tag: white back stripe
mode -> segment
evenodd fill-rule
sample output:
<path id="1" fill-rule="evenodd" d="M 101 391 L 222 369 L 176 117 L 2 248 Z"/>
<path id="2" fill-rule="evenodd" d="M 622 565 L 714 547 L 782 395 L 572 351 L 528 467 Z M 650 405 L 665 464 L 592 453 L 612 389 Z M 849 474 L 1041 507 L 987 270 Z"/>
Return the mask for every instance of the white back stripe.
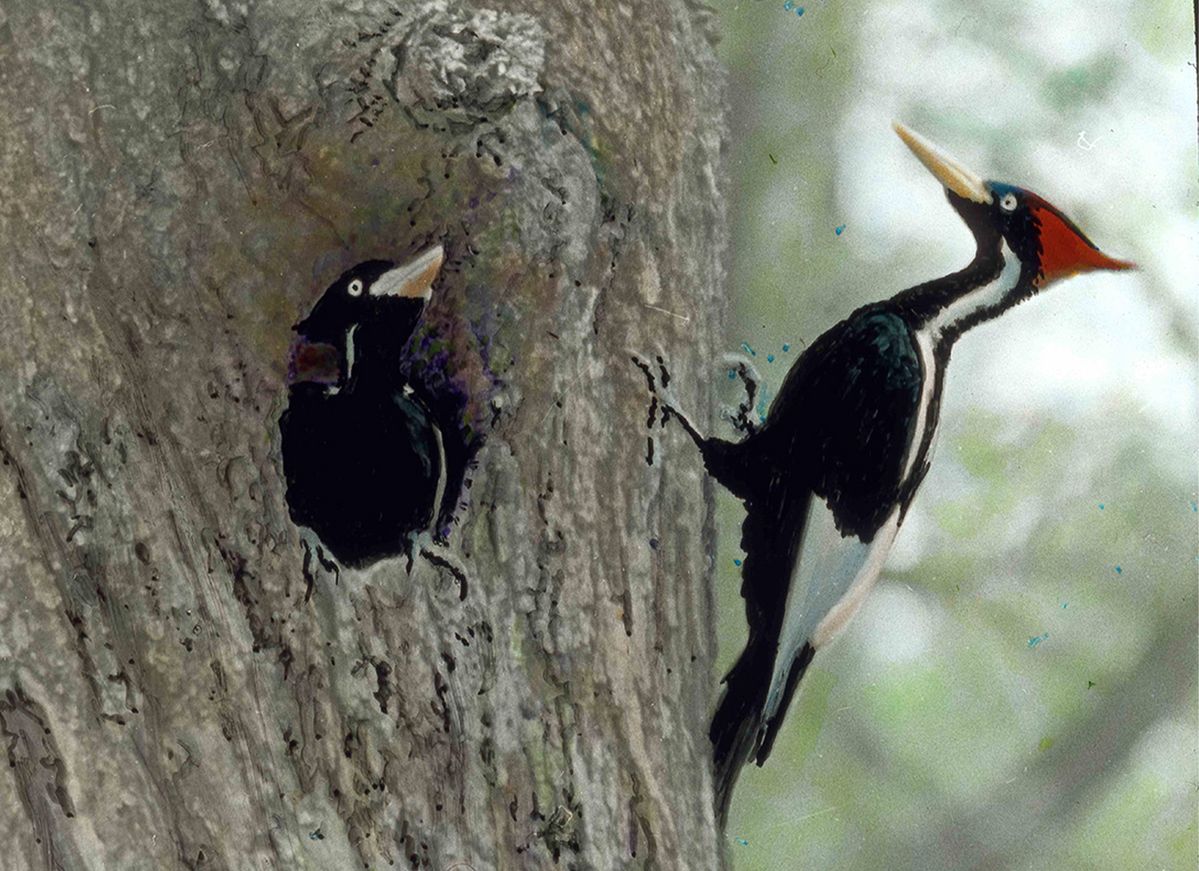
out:
<path id="1" fill-rule="evenodd" d="M 937 379 L 936 362 L 934 351 L 935 339 L 925 328 L 915 333 L 916 344 L 922 367 L 922 385 L 915 425 L 912 434 L 912 438 L 904 464 L 901 485 L 906 483 L 913 471 L 923 438 L 926 426 Z"/>
<path id="2" fill-rule="evenodd" d="M 435 538 L 439 532 L 437 525 L 440 517 L 442 501 L 445 493 L 448 472 L 443 437 L 440 428 L 435 421 L 429 420 L 435 437 L 438 455 L 439 475 L 435 491 L 432 522 L 433 526 L 432 532 Z"/>
<path id="3" fill-rule="evenodd" d="M 1000 303 L 1019 281 L 1022 265 L 1004 239 L 1001 250 L 1004 266 L 994 280 L 967 293 L 952 302 L 915 333 L 917 349 L 922 365 L 922 387 L 912 440 L 905 458 L 901 483 L 906 483 L 913 473 L 928 422 L 932 399 L 938 378 L 935 348 L 947 328 L 960 323 L 977 312 Z M 927 453 L 930 457 L 937 437 L 935 431 Z"/>

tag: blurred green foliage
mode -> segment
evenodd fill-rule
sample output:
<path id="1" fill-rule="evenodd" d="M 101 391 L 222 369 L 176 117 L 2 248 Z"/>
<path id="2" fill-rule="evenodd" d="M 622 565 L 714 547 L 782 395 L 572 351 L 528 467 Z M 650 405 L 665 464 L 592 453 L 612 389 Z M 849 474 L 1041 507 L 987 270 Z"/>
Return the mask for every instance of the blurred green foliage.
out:
<path id="1" fill-rule="evenodd" d="M 960 265 L 961 239 L 931 245 L 924 224 L 943 217 L 900 201 L 884 218 L 867 213 L 860 174 L 885 174 L 860 137 L 887 138 L 892 114 L 988 156 L 998 176 L 1073 196 L 1071 215 L 1122 252 L 1132 247 L 1144 268 L 1133 284 L 1116 287 L 1121 303 L 1068 298 L 1022 316 L 1018 330 L 1062 329 L 1066 351 L 1093 358 L 1102 379 L 1066 378 L 1017 400 L 997 389 L 1014 334 L 988 327 L 962 340 L 975 348 L 952 364 L 938 453 L 880 585 L 843 638 L 815 658 L 768 764 L 742 774 L 726 836 L 735 868 L 1002 868 L 1193 869 L 1199 866 L 1199 739 L 1196 467 L 1194 255 L 1170 240 L 1196 242 L 1193 35 L 1189 5 L 1171 0 L 1094 9 L 1087 3 L 813 2 L 799 18 L 779 0 L 716 3 L 723 27 L 722 54 L 731 71 L 735 323 L 728 350 L 748 341 L 771 392 L 803 345 L 858 306 Z M 738 592 L 740 505 L 728 496 L 720 500 L 719 603 L 722 668 L 731 664 L 744 640 L 744 611 Z M 1103 137 L 1144 154 L 1091 154 Z M 734 402 L 737 385 L 715 373 L 725 400 Z M 1157 401 L 1141 385 L 1175 384 Z M 1125 305 L 1098 315 L 1088 306 Z"/>

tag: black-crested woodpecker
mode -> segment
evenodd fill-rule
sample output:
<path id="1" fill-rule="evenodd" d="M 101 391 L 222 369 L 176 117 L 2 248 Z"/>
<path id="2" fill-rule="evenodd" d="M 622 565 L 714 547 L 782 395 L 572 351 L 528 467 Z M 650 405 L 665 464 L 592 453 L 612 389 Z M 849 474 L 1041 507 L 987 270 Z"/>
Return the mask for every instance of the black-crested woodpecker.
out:
<path id="1" fill-rule="evenodd" d="M 444 259 L 439 245 L 402 265 L 380 260 L 365 261 L 342 274 L 320 298 L 308 316 L 295 325 L 288 404 L 280 419 L 286 498 L 294 523 L 312 530 L 343 566 L 361 568 L 388 556 L 410 554 L 413 536 L 429 529 L 442 498 L 446 465 L 439 426 L 419 392 L 406 382 L 400 370 L 403 350 L 418 324 Z"/>
<path id="2" fill-rule="evenodd" d="M 749 627 L 748 643 L 725 679 L 726 687 L 711 724 L 717 809 L 723 823 L 739 770 L 751 759 L 761 766 L 767 759 L 795 690 L 813 655 L 845 627 L 875 583 L 908 508 L 929 467 L 935 442 L 944 377 L 954 343 L 970 328 L 994 318 L 1060 280 L 1088 270 L 1123 270 L 1133 265 L 1104 255 L 1064 213 L 1036 194 L 1008 184 L 984 180 L 898 122 L 894 130 L 945 188 L 948 200 L 974 236 L 977 252 L 965 268 L 856 310 L 809 345 L 791 367 L 761 427 L 739 443 L 703 437 L 669 399 L 665 404 L 700 448 L 710 474 L 744 502 L 742 589 Z"/>

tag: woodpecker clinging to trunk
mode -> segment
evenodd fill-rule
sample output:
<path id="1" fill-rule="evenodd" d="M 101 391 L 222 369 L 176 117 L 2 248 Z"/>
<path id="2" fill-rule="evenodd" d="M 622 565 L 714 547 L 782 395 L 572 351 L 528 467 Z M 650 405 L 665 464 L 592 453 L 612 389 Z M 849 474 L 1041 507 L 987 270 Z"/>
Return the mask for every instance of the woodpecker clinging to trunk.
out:
<path id="1" fill-rule="evenodd" d="M 1061 279 L 1089 270 L 1132 268 L 1132 264 L 1105 256 L 1066 215 L 1036 194 L 1008 184 L 984 180 L 899 123 L 895 131 L 946 190 L 947 198 L 974 236 L 977 251 L 965 269 L 902 291 L 888 300 L 861 307 L 810 344 L 789 370 L 762 426 L 738 444 L 704 436 L 667 400 L 667 412 L 677 417 L 701 451 L 710 474 L 745 502 L 743 584 L 749 630 L 748 644 L 725 679 L 727 686 L 711 724 L 718 812 L 723 822 L 739 770 L 750 760 L 765 762 L 802 674 L 816 652 L 845 627 L 875 583 L 908 508 L 929 467 L 935 441 L 944 376 L 954 343 L 971 327 L 995 317 Z"/>

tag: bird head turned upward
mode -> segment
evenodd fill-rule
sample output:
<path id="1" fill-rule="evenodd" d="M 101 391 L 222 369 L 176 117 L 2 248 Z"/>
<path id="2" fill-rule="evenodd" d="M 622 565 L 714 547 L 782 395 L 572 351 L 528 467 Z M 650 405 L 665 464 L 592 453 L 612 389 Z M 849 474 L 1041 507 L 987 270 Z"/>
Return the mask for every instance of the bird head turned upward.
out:
<path id="1" fill-rule="evenodd" d="M 397 354 L 412 334 L 430 297 L 444 258 L 442 246 L 435 246 L 402 265 L 386 260 L 368 260 L 349 269 L 330 285 L 307 316 L 293 326 L 296 335 L 291 354 L 289 381 L 294 384 L 312 382 L 323 384 L 342 384 L 350 377 L 355 364 L 368 349 L 372 353 Z"/>
<path id="2" fill-rule="evenodd" d="M 1039 195 L 1015 185 L 983 179 L 934 144 L 897 121 L 893 129 L 927 169 L 944 186 L 948 200 L 973 233 L 978 247 L 977 260 L 994 266 L 995 277 L 972 288 L 971 294 L 954 301 L 941 316 L 944 321 L 958 321 L 961 328 L 995 315 L 1060 280 L 1093 270 L 1125 270 L 1135 268 L 1133 263 L 1105 255 L 1068 216 Z"/>

